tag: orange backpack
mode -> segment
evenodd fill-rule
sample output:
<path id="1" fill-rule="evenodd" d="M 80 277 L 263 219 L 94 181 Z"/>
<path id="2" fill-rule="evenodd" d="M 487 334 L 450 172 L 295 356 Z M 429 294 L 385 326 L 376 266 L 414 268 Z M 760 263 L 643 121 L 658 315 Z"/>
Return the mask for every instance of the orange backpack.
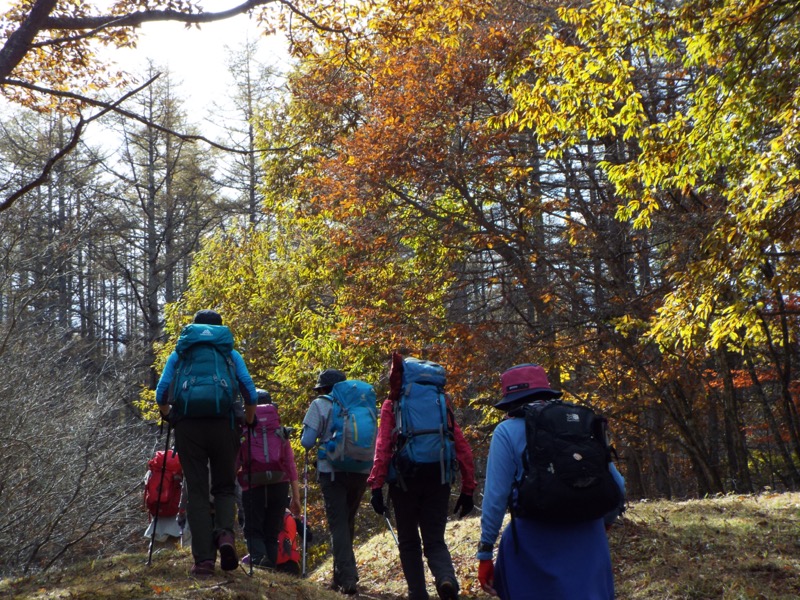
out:
<path id="1" fill-rule="evenodd" d="M 296 520 L 287 509 L 284 519 L 284 526 L 278 537 L 278 547 L 277 568 L 282 571 L 295 572 L 299 573 L 299 564 L 301 559 L 300 546 L 300 540 L 298 534 L 298 525 Z"/>

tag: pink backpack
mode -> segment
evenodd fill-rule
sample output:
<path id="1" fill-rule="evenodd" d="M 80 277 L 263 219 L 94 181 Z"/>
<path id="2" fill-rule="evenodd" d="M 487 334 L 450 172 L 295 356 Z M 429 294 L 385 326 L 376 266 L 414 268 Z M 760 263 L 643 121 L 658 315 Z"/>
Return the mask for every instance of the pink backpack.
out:
<path id="1" fill-rule="evenodd" d="M 277 409 L 274 404 L 265 404 L 256 406 L 256 415 L 258 423 L 253 430 L 247 429 L 245 437 L 240 447 L 239 456 L 241 468 L 239 472 L 239 476 L 244 488 L 248 472 L 261 473 L 268 471 L 282 471 L 281 460 L 284 450 L 284 446 L 287 442 L 284 438 L 283 431 Z M 252 464 L 248 465 L 249 458 L 252 453 Z M 257 479 L 253 478 L 255 484 Z M 252 435 L 252 439 L 247 438 Z"/>

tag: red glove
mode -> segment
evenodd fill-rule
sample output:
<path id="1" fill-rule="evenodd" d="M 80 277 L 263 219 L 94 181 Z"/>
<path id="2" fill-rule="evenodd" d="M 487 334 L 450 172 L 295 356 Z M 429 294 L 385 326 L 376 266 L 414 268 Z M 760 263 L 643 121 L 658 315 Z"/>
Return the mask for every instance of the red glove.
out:
<path id="1" fill-rule="evenodd" d="M 478 578 L 481 586 L 484 591 L 492 596 L 496 596 L 497 594 L 493 587 L 494 579 L 494 565 L 492 560 L 479 560 Z"/>

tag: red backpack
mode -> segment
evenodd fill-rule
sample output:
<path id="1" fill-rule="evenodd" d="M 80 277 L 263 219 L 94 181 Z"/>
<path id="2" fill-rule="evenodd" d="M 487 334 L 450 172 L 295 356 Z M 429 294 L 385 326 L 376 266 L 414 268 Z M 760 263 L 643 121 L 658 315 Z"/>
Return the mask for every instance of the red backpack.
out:
<path id="1" fill-rule="evenodd" d="M 280 420 L 276 406 L 272 404 L 264 404 L 256 406 L 257 426 L 252 430 L 248 429 L 245 436 L 253 436 L 249 439 L 245 437 L 239 451 L 239 463 L 241 467 L 239 474 L 240 483 L 244 489 L 249 489 L 247 482 L 248 473 L 258 474 L 270 471 L 275 472 L 282 471 L 281 461 L 284 451 L 284 446 L 287 442 Z M 254 476 L 253 480 L 255 485 L 259 485 L 260 479 Z M 252 464 L 248 466 L 249 458 L 252 454 Z"/>
<path id="2" fill-rule="evenodd" d="M 144 501 L 150 516 L 155 516 L 158 511 L 158 517 L 173 517 L 178 514 L 181 494 L 181 488 L 183 477 L 181 465 L 176 450 L 170 450 L 166 457 L 166 467 L 164 462 L 165 456 L 164 451 L 157 451 L 154 457 L 149 460 L 144 493 Z M 161 486 L 162 478 L 163 469 L 163 486 Z"/>

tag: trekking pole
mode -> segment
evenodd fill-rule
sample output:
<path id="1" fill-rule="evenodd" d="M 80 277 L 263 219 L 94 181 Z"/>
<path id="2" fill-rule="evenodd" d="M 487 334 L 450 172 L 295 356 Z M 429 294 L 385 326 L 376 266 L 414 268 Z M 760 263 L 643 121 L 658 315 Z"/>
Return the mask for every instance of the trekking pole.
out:
<path id="1" fill-rule="evenodd" d="M 165 449 L 163 457 L 159 486 L 158 487 L 158 497 L 156 503 L 156 513 L 153 522 L 153 528 L 150 541 L 148 555 L 147 566 L 151 566 L 152 555 L 154 547 L 156 533 L 160 508 L 160 500 L 161 498 L 166 470 L 167 456 L 169 449 L 170 436 L 172 427 L 168 421 Z"/>
<path id="2" fill-rule="evenodd" d="M 399 542 L 394 530 L 389 519 L 388 515 L 384 514 L 385 520 L 388 528 L 395 542 L 396 546 L 400 547 L 399 546 Z"/>
<path id="3" fill-rule="evenodd" d="M 307 531 L 308 527 L 307 522 L 307 509 L 308 487 L 308 449 L 305 450 L 304 473 L 304 494 L 303 517 L 303 541 L 302 564 L 302 577 L 305 578 L 307 574 L 306 566 L 307 548 Z"/>
<path id="4" fill-rule="evenodd" d="M 252 470 L 252 430 L 247 427 L 248 447 L 248 494 L 249 502 L 248 500 L 251 518 L 254 513 L 253 508 Z M 252 577 L 253 575 L 254 562 L 251 548 L 248 548 L 250 555 L 249 576 Z M 245 515 L 245 526 L 248 526 L 247 519 L 247 515 Z"/>
<path id="5" fill-rule="evenodd" d="M 388 528 L 394 540 L 397 547 L 399 548 L 399 541 L 392 526 L 389 517 L 389 513 L 388 504 L 387 502 L 387 506 L 384 512 L 384 517 Z M 391 500 L 391 495 L 388 499 Z"/>

